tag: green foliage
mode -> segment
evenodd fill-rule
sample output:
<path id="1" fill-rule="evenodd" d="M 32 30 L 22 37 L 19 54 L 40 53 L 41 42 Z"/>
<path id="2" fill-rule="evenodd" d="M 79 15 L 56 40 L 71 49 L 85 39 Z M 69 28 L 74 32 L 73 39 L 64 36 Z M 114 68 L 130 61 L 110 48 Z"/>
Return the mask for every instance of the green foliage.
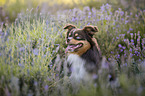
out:
<path id="1" fill-rule="evenodd" d="M 65 96 L 86 96 L 90 95 L 95 96 L 110 96 L 114 95 L 119 96 L 130 95 L 134 96 L 138 95 L 143 96 L 145 91 L 145 64 L 144 59 L 145 39 L 144 34 L 145 36 L 145 11 L 141 10 L 138 14 L 134 15 L 121 10 L 122 9 L 114 10 L 112 9 L 111 5 L 107 4 L 106 5 L 102 5 L 100 9 L 98 10 L 94 8 L 85 7 L 81 10 L 76 8 L 62 11 L 58 11 L 56 15 L 39 13 L 37 9 L 35 10 L 27 10 L 27 12 L 21 13 L 19 14 L 14 23 L 10 26 L 5 28 L 1 34 L 0 43 L 0 95 L 5 96 L 10 95 L 14 96 L 37 95 L 39 96 L 44 95 L 56 96 L 60 95 Z M 98 74 L 98 78 L 95 84 L 86 89 L 82 85 L 78 93 L 74 94 L 71 87 L 69 78 L 66 74 L 66 65 L 65 50 L 66 46 L 65 41 L 65 31 L 63 28 L 68 23 L 75 24 L 78 28 L 82 28 L 86 25 L 91 25 L 98 26 L 99 32 L 95 36 L 100 46 L 103 56 L 112 64 L 116 74 L 118 78 L 113 82 L 109 82 L 110 77 L 108 68 L 102 67 L 100 72 Z M 102 65 L 106 63 L 102 63 Z"/>
<path id="2" fill-rule="evenodd" d="M 10 23 L 14 22 L 17 17 L 19 13 L 24 12 L 33 8 L 39 8 L 39 10 L 38 11 L 42 13 L 47 13 L 48 11 L 54 14 L 57 13 L 58 10 L 72 9 L 76 7 L 82 9 L 84 8 L 82 7 L 89 6 L 90 8 L 94 8 L 92 7 L 99 9 L 102 4 L 106 4 L 107 3 L 113 5 L 113 9 L 118 9 L 118 7 L 122 8 L 123 10 L 130 11 L 133 13 L 140 11 L 137 9 L 145 9 L 144 4 L 144 0 L 134 0 L 132 3 L 132 0 L 52 0 L 54 1 L 50 0 L 1 0 L 0 9 L 0 13 L 1 11 L 0 18 L 1 16 L 0 22 L 5 22 L 3 23 L 7 26 L 8 23 Z"/>

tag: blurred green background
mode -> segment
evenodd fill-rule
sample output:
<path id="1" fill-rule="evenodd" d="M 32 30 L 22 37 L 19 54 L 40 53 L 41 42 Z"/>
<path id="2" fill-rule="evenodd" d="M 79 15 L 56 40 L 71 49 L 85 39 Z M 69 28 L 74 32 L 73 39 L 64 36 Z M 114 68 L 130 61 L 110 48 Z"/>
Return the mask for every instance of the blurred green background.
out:
<path id="1" fill-rule="evenodd" d="M 39 9 L 37 10 L 43 13 L 52 12 L 50 13 L 54 14 L 59 10 L 69 9 L 76 8 L 83 8 L 85 6 L 93 7 L 98 8 L 100 8 L 100 6 L 107 3 L 112 5 L 113 9 L 116 9 L 121 8 L 126 11 L 128 11 L 134 13 L 138 11 L 138 9 L 145 9 L 145 0 L 0 0 L 0 22 L 3 22 L 4 24 L 8 24 L 14 21 L 17 17 L 18 13 L 22 12 L 26 12 L 26 10 L 32 10 L 30 9 L 35 8 Z"/>
<path id="2" fill-rule="evenodd" d="M 3 24 L 0 27 L 0 96 L 89 96 L 90 94 L 94 96 L 145 96 L 145 28 L 145 0 L 0 0 L 0 25 Z M 69 78 L 66 74 L 67 64 L 65 56 L 65 49 L 67 45 L 65 43 L 65 32 L 62 28 L 68 23 L 73 24 L 80 28 L 86 25 L 93 25 L 98 26 L 100 32 L 99 32 L 94 36 L 97 40 L 103 55 L 112 65 L 114 70 L 117 77 L 116 81 L 112 83 L 109 80 L 110 77 L 108 68 L 106 67 L 102 68 L 98 75 L 98 80 L 96 81 L 98 85 L 94 85 L 87 91 L 82 88 L 78 94 L 74 95 L 72 94 L 71 87 L 69 83 Z M 105 65 L 105 61 L 103 61 L 101 65 Z"/>

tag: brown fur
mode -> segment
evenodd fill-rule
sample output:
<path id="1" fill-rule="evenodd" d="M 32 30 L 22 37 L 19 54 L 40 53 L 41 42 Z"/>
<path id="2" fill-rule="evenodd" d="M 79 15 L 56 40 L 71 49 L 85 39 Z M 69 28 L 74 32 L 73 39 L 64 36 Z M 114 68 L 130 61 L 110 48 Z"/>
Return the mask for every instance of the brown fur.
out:
<path id="1" fill-rule="evenodd" d="M 70 44 L 74 44 L 83 43 L 84 45 L 84 46 L 80 48 L 76 51 L 72 52 L 70 52 L 68 53 L 75 54 L 76 54 L 80 56 L 84 53 L 91 47 L 89 42 L 85 40 L 86 41 L 78 41 L 74 39 L 73 39 L 68 43 Z"/>
<path id="2" fill-rule="evenodd" d="M 92 39 L 92 40 L 97 48 L 99 52 L 100 56 L 101 55 L 101 51 L 96 39 L 92 37 L 95 33 L 99 31 L 98 27 L 97 26 L 87 25 L 86 27 L 85 25 L 83 29 L 78 29 L 80 30 L 84 30 L 89 33 L 87 34 L 91 34 L 90 35 Z M 76 28 L 76 26 L 71 24 L 69 24 L 65 26 L 64 29 L 68 29 L 67 33 L 69 32 L 70 32 L 71 29 Z M 82 55 L 82 52 L 78 52 L 80 53 L 77 55 Z M 67 40 L 67 35 L 66 33 L 66 38 Z M 82 49 L 83 52 L 86 52 L 86 50 L 83 51 Z M 75 34 L 76 37 L 78 34 Z M 76 51 L 75 54 L 77 54 Z M 75 44 L 77 44 L 76 42 Z M 71 33 L 69 33 L 69 34 L 70 34 Z M 66 41 L 66 43 L 67 43 L 67 42 Z M 72 52 L 71 51 L 71 53 L 72 53 Z"/>
<path id="3" fill-rule="evenodd" d="M 84 66 L 86 70 L 90 75 L 94 74 L 98 74 L 97 73 L 100 68 L 102 60 L 101 50 L 100 49 L 96 39 L 93 37 L 95 33 L 97 33 L 99 31 L 97 27 L 97 26 L 88 25 L 83 27 L 85 28 L 81 29 L 77 29 L 76 26 L 72 25 L 73 24 L 69 24 L 65 26 L 64 29 L 68 29 L 68 31 L 66 33 L 66 44 L 68 44 L 68 48 L 67 46 L 66 51 L 69 54 L 67 55 L 72 55 L 74 54 L 78 56 L 80 56 L 78 57 L 85 61 Z M 114 73 L 115 72 L 110 71 L 110 75 L 111 74 L 113 79 L 115 78 Z M 73 58 L 69 58 L 69 60 L 73 60 Z M 109 70 L 114 70 L 110 68 L 113 68 L 111 67 L 110 67 Z M 109 66 L 111 66 L 110 64 Z"/>

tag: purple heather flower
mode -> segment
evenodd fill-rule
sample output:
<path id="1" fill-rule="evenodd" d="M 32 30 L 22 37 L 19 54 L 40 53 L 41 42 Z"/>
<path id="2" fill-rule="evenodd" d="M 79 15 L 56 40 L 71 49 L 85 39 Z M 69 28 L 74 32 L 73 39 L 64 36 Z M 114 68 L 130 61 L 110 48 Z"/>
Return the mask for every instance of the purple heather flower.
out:
<path id="1" fill-rule="evenodd" d="M 108 20 L 108 17 L 105 17 L 105 20 Z"/>
<path id="2" fill-rule="evenodd" d="M 121 48 L 126 49 L 126 47 L 124 46 Z"/>
<path id="3" fill-rule="evenodd" d="M 49 66 L 52 67 L 52 64 Z"/>
<path id="4" fill-rule="evenodd" d="M 124 42 L 128 41 L 126 40 L 128 39 L 124 39 Z"/>
<path id="5" fill-rule="evenodd" d="M 112 52 L 111 50 L 111 54 L 114 54 L 113 50 Z"/>
<path id="6" fill-rule="evenodd" d="M 130 12 L 130 15 L 132 15 L 132 12 Z"/>
<path id="7" fill-rule="evenodd" d="M 56 76 L 59 76 L 57 73 Z"/>
<path id="8" fill-rule="evenodd" d="M 137 41 L 140 41 L 140 39 L 137 39 Z"/>
<path id="9" fill-rule="evenodd" d="M 135 55 L 136 54 L 139 52 L 135 51 Z"/>
<path id="10" fill-rule="evenodd" d="M 20 51 L 24 51 L 26 49 L 24 47 L 20 47 L 19 49 Z"/>
<path id="11" fill-rule="evenodd" d="M 126 17 L 128 18 L 131 17 L 127 15 Z"/>
<path id="12" fill-rule="evenodd" d="M 8 15 L 6 18 L 5 16 L 5 19 L 9 19 Z"/>
<path id="13" fill-rule="evenodd" d="M 132 40 L 131 38 L 131 42 L 134 42 L 133 38 Z"/>
<path id="14" fill-rule="evenodd" d="M 123 38 L 125 35 L 126 34 L 122 34 Z"/>
<path id="15" fill-rule="evenodd" d="M 44 89 L 47 90 L 48 90 L 49 86 L 47 85 L 45 85 Z"/>
<path id="16" fill-rule="evenodd" d="M 115 22 L 112 24 L 115 25 Z"/>
<path id="17" fill-rule="evenodd" d="M 124 50 L 125 55 L 126 54 L 126 50 Z"/>
<path id="18" fill-rule="evenodd" d="M 130 54 L 131 58 L 133 55 L 131 52 Z"/>
<path id="19" fill-rule="evenodd" d="M 134 45 L 134 43 L 131 44 Z"/>
<path id="20" fill-rule="evenodd" d="M 132 48 L 130 48 L 129 51 L 132 52 Z"/>
<path id="21" fill-rule="evenodd" d="M 128 35 L 130 32 L 130 30 L 128 30 L 127 33 Z"/>
<path id="22" fill-rule="evenodd" d="M 112 76 L 109 74 L 109 76 L 108 74 L 109 80 Z"/>
<path id="23" fill-rule="evenodd" d="M 118 53 L 117 58 L 120 58 L 120 55 Z"/>
<path id="24" fill-rule="evenodd" d="M 131 28 L 128 29 L 131 31 L 133 31 L 133 29 Z"/>
<path id="25" fill-rule="evenodd" d="M 124 14 L 123 10 L 122 12 L 121 10 L 120 15 L 123 16 Z"/>
<path id="26" fill-rule="evenodd" d="M 120 52 L 123 52 L 123 49 L 120 49 Z"/>
<path id="27" fill-rule="evenodd" d="M 103 4 L 101 7 L 102 12 L 103 11 L 105 11 L 105 6 Z"/>
<path id="28" fill-rule="evenodd" d="M 126 20 L 125 23 L 126 24 L 130 21 Z"/>
<path id="29" fill-rule="evenodd" d="M 140 36 L 140 31 L 138 31 L 137 35 Z"/>
<path id="30" fill-rule="evenodd" d="M 72 22 L 75 22 L 75 18 L 72 18 Z"/>
<path id="31" fill-rule="evenodd" d="M 88 6 L 84 8 L 88 11 L 90 11 L 90 7 L 89 8 Z"/>
<path id="32" fill-rule="evenodd" d="M 36 82 L 35 80 L 34 85 L 37 86 L 38 84 L 37 80 Z"/>
<path id="33" fill-rule="evenodd" d="M 95 13 L 96 13 L 96 9 L 94 8 L 92 8 L 92 12 Z"/>
<path id="34" fill-rule="evenodd" d="M 127 57 L 126 53 L 125 55 L 124 53 L 124 57 Z"/>
<path id="35" fill-rule="evenodd" d="M 51 81 L 51 78 L 48 78 L 48 81 Z"/>
<path id="36" fill-rule="evenodd" d="M 127 29 L 123 29 L 123 31 L 127 31 Z"/>
<path id="37" fill-rule="evenodd" d="M 91 15 L 93 13 L 89 12 L 88 15 Z"/>
<path id="38" fill-rule="evenodd" d="M 33 51 L 34 56 L 35 55 L 39 55 L 39 50 L 35 48 Z"/>
<path id="39" fill-rule="evenodd" d="M 46 24 L 47 26 L 49 23 L 47 19 Z"/>
<path id="40" fill-rule="evenodd" d="M 90 25 L 90 23 L 86 24 L 89 25 Z"/>
<path id="41" fill-rule="evenodd" d="M 95 82 L 94 87 L 97 87 L 97 83 L 96 84 Z"/>
<path id="42" fill-rule="evenodd" d="M 137 90 L 137 93 L 140 94 L 142 93 L 145 88 L 141 87 L 140 86 Z"/>
<path id="43" fill-rule="evenodd" d="M 118 8 L 118 10 L 121 10 L 121 8 Z"/>
<path id="44" fill-rule="evenodd" d="M 124 21 L 124 18 L 121 18 L 122 21 Z"/>
<path id="45" fill-rule="evenodd" d="M 111 58 L 108 58 L 108 60 L 111 60 Z"/>
<path id="46" fill-rule="evenodd" d="M 92 16 L 88 16 L 89 20 L 91 17 Z"/>
<path id="47" fill-rule="evenodd" d="M 120 44 L 118 44 L 118 47 L 122 47 L 122 45 Z"/>
<path id="48" fill-rule="evenodd" d="M 100 21 L 100 19 L 96 19 L 96 21 Z"/>
<path id="49" fill-rule="evenodd" d="M 91 16 L 95 18 L 97 16 L 95 15 Z"/>
<path id="50" fill-rule="evenodd" d="M 22 64 L 20 63 L 17 64 L 20 66 L 22 66 Z"/>
<path id="51" fill-rule="evenodd" d="M 120 13 L 118 12 L 120 11 L 116 10 L 117 13 Z"/>
<path id="52" fill-rule="evenodd" d="M 138 17 L 137 13 L 135 16 Z"/>
<path id="53" fill-rule="evenodd" d="M 137 60 L 140 62 L 141 60 L 142 59 Z"/>
<path id="54" fill-rule="evenodd" d="M 97 79 L 98 77 L 99 76 L 95 74 L 91 77 L 94 79 Z"/>
<path id="55" fill-rule="evenodd" d="M 119 27 L 119 23 L 118 25 L 115 26 L 118 27 Z"/>
<path id="56" fill-rule="evenodd" d="M 112 12 L 110 12 L 110 15 L 112 15 Z"/>
<path id="57" fill-rule="evenodd" d="M 123 66 L 127 66 L 127 63 L 126 63 L 124 64 L 123 65 Z"/>
<path id="58" fill-rule="evenodd" d="M 133 33 L 130 33 L 130 35 L 133 35 Z"/>

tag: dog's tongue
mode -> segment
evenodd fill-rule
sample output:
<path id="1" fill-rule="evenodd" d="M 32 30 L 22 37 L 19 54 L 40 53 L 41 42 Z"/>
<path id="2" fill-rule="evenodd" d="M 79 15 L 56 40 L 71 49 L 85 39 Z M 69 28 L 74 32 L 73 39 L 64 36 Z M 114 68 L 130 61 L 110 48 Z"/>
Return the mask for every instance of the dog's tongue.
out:
<path id="1" fill-rule="evenodd" d="M 66 54 L 68 51 L 72 51 L 70 52 L 74 51 L 75 45 L 68 45 L 65 51 Z"/>
<path id="2" fill-rule="evenodd" d="M 73 52 L 76 48 L 80 47 L 82 44 L 78 44 L 76 45 L 68 45 L 65 51 L 65 53 L 69 52 Z"/>

